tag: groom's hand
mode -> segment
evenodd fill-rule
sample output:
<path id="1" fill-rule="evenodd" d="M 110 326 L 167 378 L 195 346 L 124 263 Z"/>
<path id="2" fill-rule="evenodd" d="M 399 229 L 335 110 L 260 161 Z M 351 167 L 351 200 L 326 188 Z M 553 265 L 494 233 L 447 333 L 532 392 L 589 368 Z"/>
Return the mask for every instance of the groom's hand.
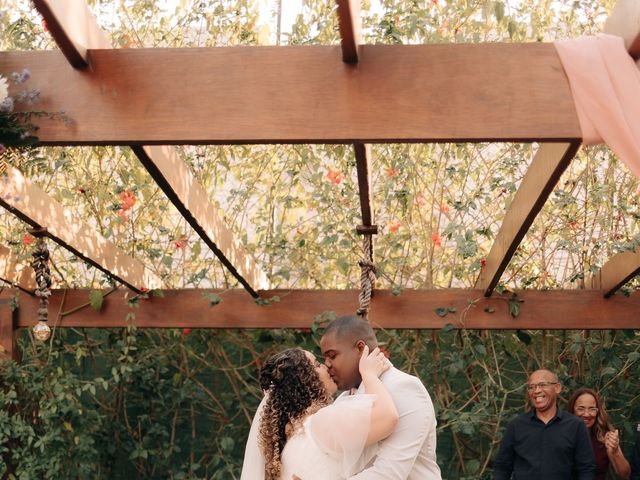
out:
<path id="1" fill-rule="evenodd" d="M 292 480 L 302 480 L 301 478 L 294 474 L 292 478 Z"/>

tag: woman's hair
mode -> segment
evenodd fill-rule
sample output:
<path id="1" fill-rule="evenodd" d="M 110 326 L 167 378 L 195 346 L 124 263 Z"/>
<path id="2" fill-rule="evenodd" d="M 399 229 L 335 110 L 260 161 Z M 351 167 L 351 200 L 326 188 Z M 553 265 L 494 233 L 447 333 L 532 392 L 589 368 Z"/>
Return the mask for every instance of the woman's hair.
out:
<path id="1" fill-rule="evenodd" d="M 298 348 L 293 348 L 274 355 L 268 359 L 261 369 L 259 378 L 262 390 L 266 392 L 267 398 L 263 411 L 259 431 L 259 443 L 265 458 L 265 480 L 279 480 L 281 472 L 281 455 L 288 437 L 299 423 L 309 414 L 330 403 L 330 396 L 323 384 L 312 363 L 306 355 L 304 351 Z"/>
<path id="2" fill-rule="evenodd" d="M 607 432 L 614 430 L 613 426 L 606 411 L 603 401 L 596 391 L 590 388 L 583 387 L 574 391 L 567 405 L 567 409 L 570 413 L 574 413 L 575 405 L 576 402 L 579 397 L 584 394 L 590 394 L 595 400 L 597 409 L 596 420 L 592 428 L 596 438 L 599 442 L 604 442 L 604 437 Z"/>

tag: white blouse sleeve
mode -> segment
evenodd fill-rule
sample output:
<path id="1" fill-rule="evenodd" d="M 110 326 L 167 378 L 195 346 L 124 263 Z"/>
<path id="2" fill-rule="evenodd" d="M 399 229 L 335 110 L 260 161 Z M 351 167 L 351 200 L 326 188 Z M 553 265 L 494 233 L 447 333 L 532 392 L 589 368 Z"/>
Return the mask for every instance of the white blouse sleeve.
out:
<path id="1" fill-rule="evenodd" d="M 323 408 L 311 416 L 305 423 L 309 434 L 320 449 L 340 463 L 344 477 L 351 475 L 353 468 L 357 463 L 365 448 L 370 426 L 371 411 L 376 397 L 375 395 L 359 394 L 341 398 L 333 404 Z"/>

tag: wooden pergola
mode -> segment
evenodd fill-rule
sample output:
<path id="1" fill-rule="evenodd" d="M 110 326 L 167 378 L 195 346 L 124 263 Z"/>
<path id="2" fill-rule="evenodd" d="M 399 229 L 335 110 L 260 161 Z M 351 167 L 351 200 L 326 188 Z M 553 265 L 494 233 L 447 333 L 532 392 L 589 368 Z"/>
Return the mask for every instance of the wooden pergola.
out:
<path id="1" fill-rule="evenodd" d="M 589 290 L 517 291 L 517 299 L 525 304 L 516 320 L 510 314 L 507 299 L 493 292 L 519 244 L 582 143 L 581 132 L 569 85 L 554 46 L 548 43 L 506 44 L 361 45 L 359 0 L 337 0 L 342 46 L 235 47 L 184 49 L 113 49 L 82 0 L 33 0 L 60 49 L 56 51 L 0 52 L 0 72 L 29 68 L 35 77 L 51 79 L 39 107 L 47 111 L 67 111 L 73 124 L 45 119 L 39 121 L 39 141 L 43 146 L 128 145 L 190 226 L 245 289 L 225 293 L 224 301 L 214 309 L 202 310 L 201 293 L 195 290 L 164 290 L 163 297 L 138 302 L 135 324 L 141 327 L 245 328 L 309 327 L 314 314 L 330 308 L 340 314 L 354 313 L 357 291 L 270 290 L 266 275 L 229 230 L 201 185 L 171 145 L 216 144 L 340 143 L 353 145 L 359 185 L 363 232 L 375 228 L 370 193 L 370 143 L 449 142 L 540 142 L 539 148 L 511 204 L 474 289 L 406 290 L 399 296 L 377 289 L 372 301 L 372 322 L 383 328 L 440 328 L 452 322 L 455 328 L 494 329 L 631 329 L 640 327 L 640 295 L 613 295 L 640 271 L 640 250 L 615 254 L 589 282 Z M 101 312 L 86 308 L 60 320 L 58 327 L 121 327 L 128 324 L 128 295 L 164 286 L 145 266 L 90 229 L 16 169 L 7 165 L 7 174 L 0 182 L 0 204 L 32 227 L 45 230 L 49 238 L 129 288 L 106 295 Z M 23 293 L 17 311 L 9 307 L 15 292 L 5 289 L 0 296 L 0 343 L 6 355 L 16 357 L 15 330 L 35 324 L 38 299 Z M 640 58 L 640 37 L 632 18 L 633 2 L 619 2 L 605 30 L 625 37 L 630 56 Z M 29 293 L 34 281 L 6 247 L 0 246 L 0 278 Z M 87 303 L 87 290 L 53 291 L 50 309 L 58 312 L 62 301 L 68 311 Z M 435 313 L 438 307 L 456 308 L 456 319 Z M 252 297 L 274 298 L 281 299 L 267 306 L 258 306 Z M 185 71 L 190 72 L 188 83 L 181 80 Z"/>

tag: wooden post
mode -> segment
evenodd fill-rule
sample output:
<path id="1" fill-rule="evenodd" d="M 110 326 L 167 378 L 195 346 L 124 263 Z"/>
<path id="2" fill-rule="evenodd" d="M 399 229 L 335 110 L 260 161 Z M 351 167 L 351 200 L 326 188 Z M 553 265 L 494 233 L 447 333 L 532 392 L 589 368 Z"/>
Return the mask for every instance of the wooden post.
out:
<path id="1" fill-rule="evenodd" d="M 17 324 L 17 312 L 11 309 L 11 299 L 0 299 L 0 361 L 4 359 L 11 359 L 19 361 L 20 357 L 16 342 Z"/>

